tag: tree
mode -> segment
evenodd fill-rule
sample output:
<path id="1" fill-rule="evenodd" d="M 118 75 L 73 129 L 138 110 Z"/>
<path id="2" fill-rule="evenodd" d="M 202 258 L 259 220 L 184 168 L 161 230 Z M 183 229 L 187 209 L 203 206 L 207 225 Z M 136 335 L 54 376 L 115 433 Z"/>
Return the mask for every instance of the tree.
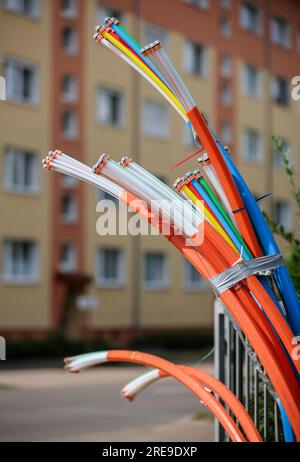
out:
<path id="1" fill-rule="evenodd" d="M 289 244 L 289 250 L 286 259 L 287 265 L 295 286 L 297 293 L 300 299 L 300 241 L 297 237 L 295 230 L 298 229 L 300 222 L 300 188 L 296 182 L 296 173 L 288 151 L 283 151 L 283 143 L 282 139 L 274 135 L 272 136 L 274 153 L 282 155 L 284 169 L 291 188 L 292 196 L 296 206 L 296 221 L 294 231 L 287 232 L 283 224 L 278 223 L 265 214 L 264 214 L 271 228 L 272 232 L 280 236 Z"/>

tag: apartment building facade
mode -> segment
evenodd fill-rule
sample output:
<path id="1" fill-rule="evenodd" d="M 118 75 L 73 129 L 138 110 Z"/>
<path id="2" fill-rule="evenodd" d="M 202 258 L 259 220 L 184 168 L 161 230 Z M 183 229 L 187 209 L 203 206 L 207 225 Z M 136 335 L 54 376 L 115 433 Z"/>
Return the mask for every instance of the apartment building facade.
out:
<path id="1" fill-rule="evenodd" d="M 192 161 L 173 171 L 170 167 L 194 151 L 190 134 L 177 116 L 153 89 L 128 66 L 92 39 L 94 27 L 107 16 L 115 16 L 144 45 L 156 39 L 161 40 L 198 104 L 223 141 L 232 147 L 232 154 L 256 195 L 272 192 L 272 199 L 264 206 L 289 228 L 293 227 L 294 213 L 282 166 L 282 155 L 272 155 L 270 134 L 274 133 L 283 139 L 283 150 L 299 151 L 300 102 L 291 99 L 291 79 L 300 73 L 300 4 L 295 0 L 283 2 L 276 0 L 166 0 L 162 2 L 142 0 L 4 0 L 0 12 L 0 42 L 1 74 L 6 80 L 6 101 L 0 101 L 1 161 L 2 180 L 0 203 L 3 208 L 0 232 L 1 279 L 0 284 L 0 325 L 4 335 L 36 335 L 59 330 L 78 335 L 110 335 L 115 339 L 127 338 L 136 332 L 187 331 L 203 331 L 212 329 L 213 296 L 209 287 L 163 238 L 156 236 L 100 236 L 96 229 L 100 214 L 96 202 L 106 197 L 90 187 L 56 174 L 48 174 L 40 170 L 40 160 L 50 148 L 58 148 L 91 165 L 103 151 L 116 160 L 128 154 L 171 186 L 176 177 L 195 166 Z M 296 156 L 293 162 L 298 172 L 298 160 Z"/>

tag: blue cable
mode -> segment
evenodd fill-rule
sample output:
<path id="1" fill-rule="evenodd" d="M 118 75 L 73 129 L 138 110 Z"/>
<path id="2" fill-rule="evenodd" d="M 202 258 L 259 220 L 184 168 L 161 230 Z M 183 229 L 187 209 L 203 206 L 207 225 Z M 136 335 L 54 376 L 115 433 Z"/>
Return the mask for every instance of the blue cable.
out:
<path id="1" fill-rule="evenodd" d="M 256 201 L 243 178 L 222 144 L 218 139 L 213 130 L 211 130 L 216 142 L 234 180 L 245 206 L 263 251 L 265 255 L 272 255 L 280 252 L 276 242 L 260 209 Z M 284 303 L 289 323 L 295 335 L 300 332 L 300 318 L 299 301 L 293 284 L 287 269 L 285 266 L 274 270 L 274 276 L 278 290 Z M 295 438 L 293 430 L 286 412 L 280 402 L 280 409 L 282 420 L 285 442 L 294 442 Z M 272 297 L 274 301 L 275 297 L 266 281 L 262 280 L 265 289 L 267 284 L 269 289 L 268 292 Z M 299 379 L 298 373 L 297 378 Z"/>

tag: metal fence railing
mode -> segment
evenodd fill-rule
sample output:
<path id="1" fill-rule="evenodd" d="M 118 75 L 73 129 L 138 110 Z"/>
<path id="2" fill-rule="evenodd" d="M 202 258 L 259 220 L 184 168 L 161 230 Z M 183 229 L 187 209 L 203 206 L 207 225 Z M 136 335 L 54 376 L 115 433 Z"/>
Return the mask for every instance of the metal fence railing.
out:
<path id="1" fill-rule="evenodd" d="M 216 301 L 214 314 L 215 370 L 216 377 L 229 387 L 242 403 L 250 414 L 264 441 L 283 441 L 283 432 L 279 406 L 279 400 L 270 381 L 251 346 L 225 307 L 220 301 Z M 215 421 L 215 439 L 220 442 L 229 441 L 228 437 L 221 426 Z"/>

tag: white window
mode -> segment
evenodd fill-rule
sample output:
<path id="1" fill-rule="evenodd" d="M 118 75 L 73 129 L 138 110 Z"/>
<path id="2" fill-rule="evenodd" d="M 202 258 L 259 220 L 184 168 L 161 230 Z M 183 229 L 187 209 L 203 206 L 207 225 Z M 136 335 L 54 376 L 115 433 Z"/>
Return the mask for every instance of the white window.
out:
<path id="1" fill-rule="evenodd" d="M 182 128 L 182 135 L 183 145 L 187 147 L 194 147 L 195 145 L 194 137 L 193 134 L 192 130 L 190 126 L 184 122 L 183 121 Z"/>
<path id="2" fill-rule="evenodd" d="M 209 7 L 209 0 L 184 0 L 184 4 L 185 3 L 189 5 L 194 6 L 200 9 L 207 10 Z"/>
<path id="3" fill-rule="evenodd" d="M 261 71 L 252 65 L 247 64 L 243 66 L 242 81 L 242 87 L 244 94 L 256 98 L 260 98 L 262 95 L 262 78 Z"/>
<path id="4" fill-rule="evenodd" d="M 61 206 L 62 220 L 64 224 L 73 224 L 77 222 L 78 214 L 77 205 L 77 201 L 75 197 L 69 194 L 65 194 L 62 199 Z"/>
<path id="5" fill-rule="evenodd" d="M 188 290 L 198 290 L 196 291 L 203 290 L 201 291 L 209 289 L 208 288 L 208 284 L 194 267 L 193 265 L 186 260 L 184 262 L 184 288 Z"/>
<path id="6" fill-rule="evenodd" d="M 151 289 L 158 290 L 163 289 L 167 287 L 169 282 L 168 271 L 168 263 L 166 255 L 159 253 L 149 253 L 151 252 L 145 254 L 144 259 L 144 288 L 151 290 Z"/>
<path id="7" fill-rule="evenodd" d="M 246 30 L 256 34 L 260 34 L 261 32 L 261 12 L 258 6 L 251 2 L 247 1 L 243 3 L 241 11 L 241 21 L 242 27 Z"/>
<path id="8" fill-rule="evenodd" d="M 289 104 L 289 82 L 285 79 L 278 76 L 274 76 L 272 79 L 271 84 L 271 94 L 274 102 L 275 102 L 280 105 L 284 106 L 288 106 Z"/>
<path id="9" fill-rule="evenodd" d="M 67 139 L 73 139 L 77 137 L 78 135 L 78 123 L 77 116 L 74 112 L 67 110 L 65 110 L 62 115 L 62 132 L 63 136 Z"/>
<path id="10" fill-rule="evenodd" d="M 79 180 L 69 175 L 63 174 L 61 176 L 61 182 L 62 186 L 66 189 L 74 189 L 77 185 L 79 181 Z"/>
<path id="11" fill-rule="evenodd" d="M 124 23 L 124 20 L 122 14 L 119 9 L 108 7 L 102 6 L 97 9 L 97 23 L 101 25 L 103 24 L 105 19 L 109 17 L 112 17 L 117 19 L 122 23 Z"/>
<path id="12" fill-rule="evenodd" d="M 221 102 L 225 107 L 228 107 L 232 105 L 233 100 L 232 96 L 232 92 L 231 85 L 227 82 L 223 82 L 221 86 L 220 92 L 220 96 Z"/>
<path id="13" fill-rule="evenodd" d="M 222 17 L 219 22 L 219 28 L 220 36 L 223 38 L 230 38 L 232 34 L 231 25 L 230 19 L 227 17 Z"/>
<path id="14" fill-rule="evenodd" d="M 64 244 L 60 249 L 60 255 L 59 270 L 63 273 L 74 273 L 77 269 L 77 254 L 76 247 L 72 244 L 67 243 L 69 244 Z"/>
<path id="15" fill-rule="evenodd" d="M 189 40 L 185 42 L 184 51 L 184 69 L 186 73 L 191 74 L 197 76 L 206 77 L 208 74 L 207 51 L 201 44 L 193 42 Z"/>
<path id="16" fill-rule="evenodd" d="M 224 122 L 221 124 L 220 131 L 220 139 L 224 144 L 229 145 L 232 143 L 232 127 L 230 123 L 228 122 Z"/>
<path id="17" fill-rule="evenodd" d="M 293 228 L 293 213 L 292 208 L 290 203 L 284 200 L 279 200 L 275 202 L 275 218 L 278 223 L 284 226 L 285 230 L 290 232 Z"/>
<path id="18" fill-rule="evenodd" d="M 168 36 L 166 30 L 157 26 L 152 24 L 147 23 L 144 25 L 143 32 L 143 43 L 145 43 L 145 45 L 152 43 L 157 40 L 158 40 L 167 51 L 168 47 Z"/>
<path id="19" fill-rule="evenodd" d="M 37 242 L 13 239 L 4 241 L 3 256 L 3 278 L 5 282 L 12 283 L 33 283 L 37 281 L 39 273 L 38 262 L 38 247 Z"/>
<path id="20" fill-rule="evenodd" d="M 77 16 L 78 14 L 78 7 L 77 0 L 61 0 L 61 11 L 63 16 L 67 18 L 73 18 Z"/>
<path id="21" fill-rule="evenodd" d="M 226 78 L 231 77 L 232 73 L 232 61 L 230 56 L 226 54 L 225 54 L 221 56 L 220 63 L 220 72 L 221 76 Z"/>
<path id="22" fill-rule="evenodd" d="M 245 160 L 251 163 L 256 163 L 258 164 L 262 162 L 263 155 L 262 136 L 256 131 L 252 129 L 248 129 L 244 131 L 243 150 Z"/>
<path id="23" fill-rule="evenodd" d="M 225 9 L 229 9 L 231 6 L 232 1 L 230 0 L 220 0 L 220 4 L 221 8 Z"/>
<path id="24" fill-rule="evenodd" d="M 6 96 L 7 100 L 9 100 L 31 105 L 34 105 L 38 103 L 38 73 L 37 66 L 14 59 L 8 58 L 5 63 Z"/>
<path id="25" fill-rule="evenodd" d="M 144 135 L 150 136 L 156 138 L 165 139 L 169 137 L 170 128 L 169 117 L 169 108 L 162 104 L 151 101 L 144 101 L 143 108 L 143 118 L 142 131 Z"/>
<path id="26" fill-rule="evenodd" d="M 63 28 L 62 35 L 62 47 L 64 52 L 68 54 L 73 55 L 77 53 L 78 49 L 78 39 L 77 32 L 74 28 L 67 26 Z"/>
<path id="27" fill-rule="evenodd" d="M 4 185 L 6 190 L 10 192 L 34 194 L 38 192 L 40 187 L 40 176 L 39 174 L 40 170 L 39 159 L 37 155 L 29 151 L 9 147 L 5 150 L 4 180 Z"/>
<path id="28" fill-rule="evenodd" d="M 3 4 L 5 9 L 9 11 L 35 19 L 36 18 L 40 15 L 40 0 L 3 0 Z"/>
<path id="29" fill-rule="evenodd" d="M 103 287 L 114 288 L 118 288 L 124 286 L 125 282 L 125 270 L 124 253 L 122 250 L 114 248 L 115 249 L 99 249 L 97 253 L 96 262 L 96 280 L 98 284 Z"/>
<path id="30" fill-rule="evenodd" d="M 286 48 L 289 48 L 291 44 L 291 28 L 287 21 L 284 18 L 276 16 L 271 19 L 271 38 L 272 42 L 278 45 L 282 46 Z"/>
<path id="31" fill-rule="evenodd" d="M 289 160 L 291 156 L 291 150 L 289 142 L 285 139 L 281 138 L 280 139 L 274 153 L 274 165 L 278 168 L 282 168 L 284 165 L 284 159 L 286 156 Z"/>
<path id="32" fill-rule="evenodd" d="M 121 91 L 100 87 L 97 92 L 96 105 L 96 115 L 97 121 L 103 124 L 117 126 L 123 126 L 125 117 L 125 110 L 124 97 Z"/>
<path id="33" fill-rule="evenodd" d="M 63 101 L 68 102 L 72 102 L 70 103 L 77 101 L 78 97 L 77 86 L 77 80 L 75 76 L 71 74 L 67 74 L 63 76 L 61 84 L 62 97 Z"/>

